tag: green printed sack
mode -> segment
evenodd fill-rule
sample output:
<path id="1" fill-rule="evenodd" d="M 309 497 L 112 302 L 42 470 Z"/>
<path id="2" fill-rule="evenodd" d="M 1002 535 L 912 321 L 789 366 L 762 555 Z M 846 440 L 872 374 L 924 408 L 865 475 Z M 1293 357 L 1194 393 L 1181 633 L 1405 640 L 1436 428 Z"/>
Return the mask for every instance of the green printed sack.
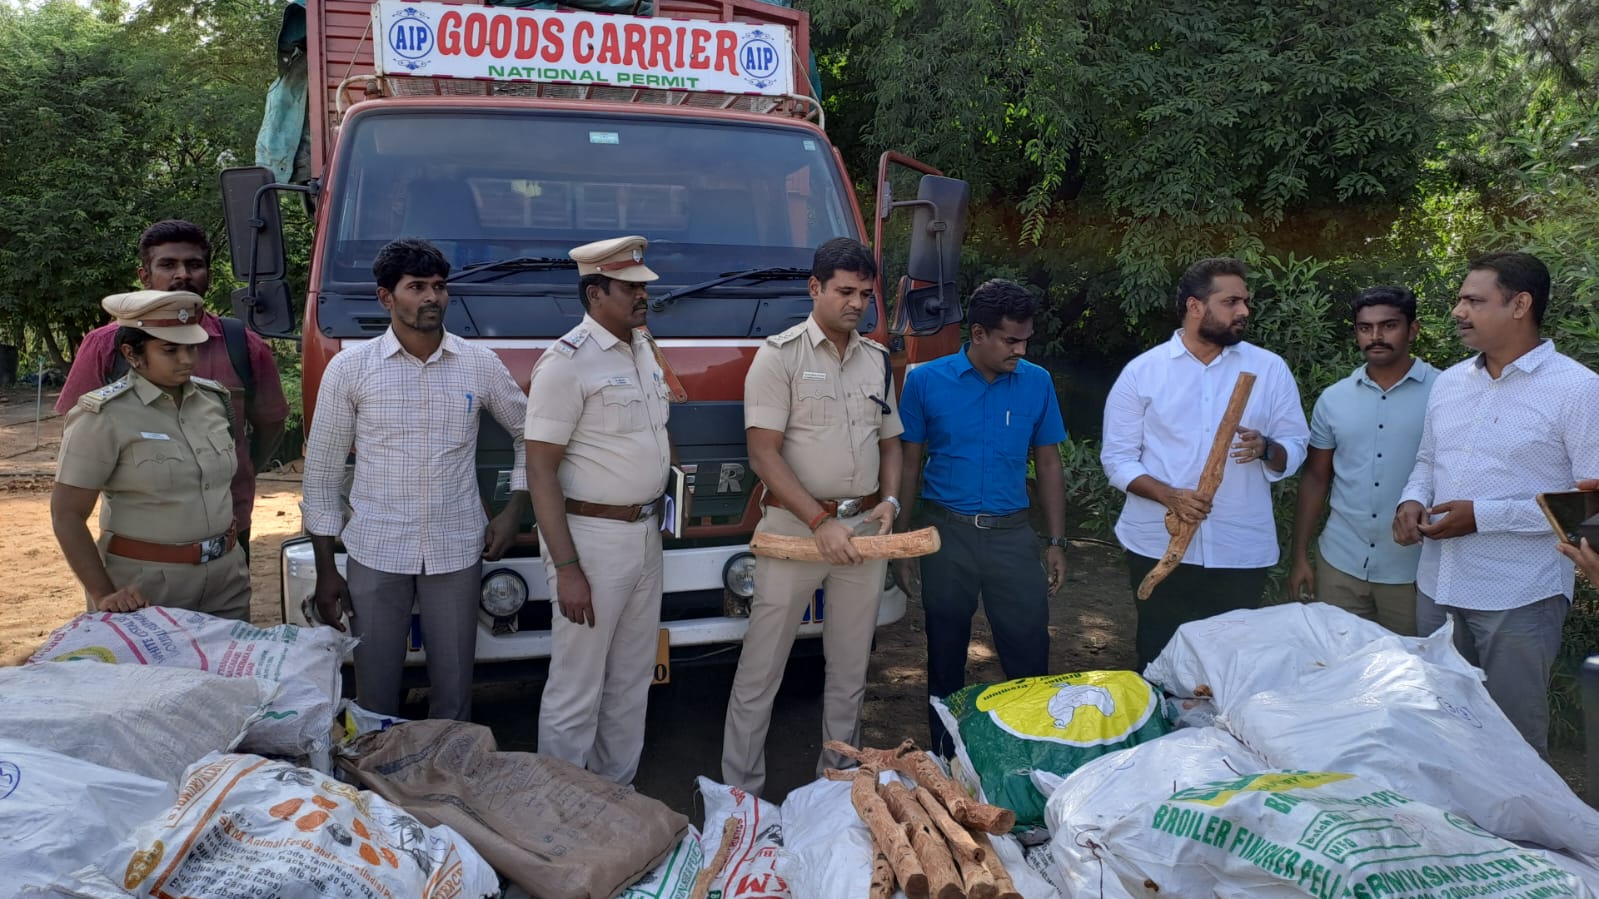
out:
<path id="1" fill-rule="evenodd" d="M 1035 770 L 1063 777 L 1094 758 L 1162 736 L 1169 730 L 1157 691 L 1132 671 L 1092 671 L 1025 678 L 994 684 L 969 686 L 933 703 L 956 745 L 952 773 L 981 800 L 1015 811 L 1018 827 L 1043 826 L 1046 797 L 1034 786 L 1031 775 Z"/>
<path id="2" fill-rule="evenodd" d="M 1106 896 L 1213 896 L 1219 899 L 1424 899 L 1585 897 L 1589 893 L 1576 877 L 1536 850 L 1521 848 L 1478 827 L 1472 821 L 1347 774 L 1274 771 L 1196 786 L 1144 803 L 1095 834 L 1095 857 L 1105 865 Z"/>

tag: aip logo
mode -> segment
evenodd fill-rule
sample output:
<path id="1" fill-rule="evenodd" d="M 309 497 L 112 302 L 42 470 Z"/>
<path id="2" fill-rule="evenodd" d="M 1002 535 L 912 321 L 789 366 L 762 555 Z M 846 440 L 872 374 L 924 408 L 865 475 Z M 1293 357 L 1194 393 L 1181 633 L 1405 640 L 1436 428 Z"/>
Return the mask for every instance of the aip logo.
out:
<path id="1" fill-rule="evenodd" d="M 387 30 L 387 39 L 391 57 L 399 66 L 416 71 L 429 65 L 435 44 L 433 27 L 428 14 L 413 7 L 404 7 L 393 14 Z"/>
<path id="2" fill-rule="evenodd" d="M 783 60 L 778 48 L 778 43 L 759 28 L 750 32 L 740 44 L 738 51 L 738 61 L 744 78 L 757 88 L 764 88 L 774 83 L 778 74 L 782 67 Z"/>

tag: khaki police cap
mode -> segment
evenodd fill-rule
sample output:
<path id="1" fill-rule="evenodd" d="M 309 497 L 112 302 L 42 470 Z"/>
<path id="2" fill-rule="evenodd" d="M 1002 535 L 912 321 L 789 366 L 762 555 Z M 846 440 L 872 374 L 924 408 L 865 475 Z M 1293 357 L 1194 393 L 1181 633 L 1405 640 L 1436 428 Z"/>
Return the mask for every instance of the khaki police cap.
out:
<path id="1" fill-rule="evenodd" d="M 157 339 L 183 344 L 200 344 L 207 341 L 208 335 L 200 325 L 203 309 L 202 297 L 187 291 L 140 290 L 135 292 L 111 295 L 102 299 L 102 307 L 122 326 L 138 329 Z"/>
<path id="2" fill-rule="evenodd" d="M 643 236 L 626 236 L 591 243 L 574 248 L 568 254 L 577 263 L 580 275 L 601 274 L 614 279 L 631 282 L 650 282 L 658 280 L 659 276 L 644 264 L 644 251 L 649 243 Z"/>

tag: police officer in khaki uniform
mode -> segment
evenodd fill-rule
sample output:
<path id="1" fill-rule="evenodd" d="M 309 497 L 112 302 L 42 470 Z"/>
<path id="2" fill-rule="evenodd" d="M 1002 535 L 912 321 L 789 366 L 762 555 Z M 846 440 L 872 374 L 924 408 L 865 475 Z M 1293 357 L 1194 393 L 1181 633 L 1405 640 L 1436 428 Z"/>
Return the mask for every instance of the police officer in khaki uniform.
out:
<path id="1" fill-rule="evenodd" d="M 656 654 L 663 582 L 661 520 L 662 498 L 672 460 L 667 427 L 670 389 L 645 326 L 648 283 L 659 277 L 644 264 L 645 237 L 629 236 L 582 245 L 569 252 L 578 265 L 580 299 L 588 314 L 539 358 L 531 374 L 525 429 L 528 477 L 548 583 L 560 613 L 552 616 L 553 655 L 540 709 L 537 749 L 621 784 L 632 782 L 642 753 L 646 707 Z"/>
<path id="2" fill-rule="evenodd" d="M 887 565 L 885 560 L 863 561 L 849 540 L 856 533 L 887 534 L 898 511 L 897 489 L 901 473 L 900 422 L 887 366 L 887 348 L 857 333 L 862 314 L 873 303 L 876 263 L 868 249 L 856 241 L 839 237 L 824 244 L 815 253 L 809 288 L 815 306 L 807 321 L 771 338 L 758 350 L 745 382 L 745 419 L 750 463 L 765 485 L 768 497 L 758 532 L 815 537 L 825 562 L 804 562 L 760 558 L 756 564 L 754 598 L 724 726 L 723 781 L 758 795 L 765 785 L 765 744 L 774 699 L 801 619 L 817 588 L 824 588 L 823 641 L 826 669 L 822 739 L 857 744 L 869 657 Z M 816 771 L 845 764 L 845 760 L 824 749 Z"/>
<path id="3" fill-rule="evenodd" d="M 208 339 L 200 324 L 202 298 L 190 292 L 144 290 L 105 298 L 101 305 L 117 320 L 116 351 L 129 362 L 129 373 L 109 385 L 84 394 L 67 417 L 51 504 L 54 531 L 67 562 L 85 588 L 91 610 L 126 612 L 150 605 L 186 608 L 241 620 L 249 619 L 250 583 L 243 552 L 238 548 L 230 487 L 237 463 L 227 387 L 193 375 L 197 346 Z M 89 535 L 87 518 L 103 495 L 99 543 Z"/>

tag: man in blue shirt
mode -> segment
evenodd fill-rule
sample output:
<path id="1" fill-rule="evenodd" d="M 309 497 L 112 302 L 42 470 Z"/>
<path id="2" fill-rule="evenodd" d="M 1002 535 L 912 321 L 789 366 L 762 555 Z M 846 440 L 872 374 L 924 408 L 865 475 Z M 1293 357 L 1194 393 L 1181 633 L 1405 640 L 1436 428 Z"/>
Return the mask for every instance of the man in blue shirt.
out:
<path id="1" fill-rule="evenodd" d="M 1293 537 L 1288 599 L 1326 602 L 1367 618 L 1403 636 L 1417 634 L 1415 582 L 1421 546 L 1401 546 L 1393 540 L 1389 511 L 1397 506 L 1421 440 L 1427 401 L 1438 371 L 1409 352 L 1419 330 L 1414 293 L 1402 287 L 1381 286 L 1365 289 L 1353 301 L 1355 337 L 1366 363 L 1322 393 L 1313 409 L 1309 450 L 1301 479 Z M 1319 564 L 1313 572 L 1309 556 L 1310 535 L 1331 493 L 1331 511 L 1318 543 Z"/>
<path id="2" fill-rule="evenodd" d="M 903 500 L 897 530 L 908 528 L 920 481 L 924 516 L 940 530 L 942 549 L 920 561 L 928 650 L 928 687 L 930 696 L 945 697 L 964 686 L 972 619 L 981 595 L 1003 671 L 1008 679 L 1048 674 L 1050 596 L 1065 579 L 1064 482 L 1058 444 L 1067 437 L 1050 375 L 1024 359 L 1038 304 L 1021 284 L 996 278 L 978 287 L 969 304 L 970 342 L 957 352 L 913 369 L 906 378 L 900 409 L 903 426 Z M 1037 473 L 1038 490 L 1051 537 L 1041 566 L 1037 535 L 1029 525 L 1026 480 L 1030 454 Z M 936 715 L 928 711 L 934 749 L 948 756 L 954 747 Z M 902 584 L 912 581 L 909 563 L 896 568 Z"/>

